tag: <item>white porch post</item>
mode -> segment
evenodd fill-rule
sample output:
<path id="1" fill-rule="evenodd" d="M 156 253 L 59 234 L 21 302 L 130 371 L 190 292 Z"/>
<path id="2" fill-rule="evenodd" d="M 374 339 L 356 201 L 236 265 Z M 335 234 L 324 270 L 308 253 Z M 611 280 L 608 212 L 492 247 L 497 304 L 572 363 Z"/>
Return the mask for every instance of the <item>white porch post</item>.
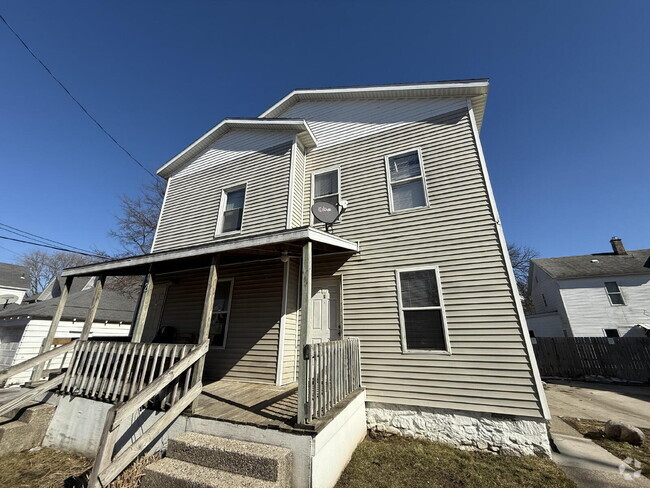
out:
<path id="1" fill-rule="evenodd" d="M 308 397 L 308 364 L 304 354 L 305 346 L 312 343 L 311 305 L 312 275 L 312 243 L 309 241 L 303 245 L 302 256 L 302 286 L 300 322 L 299 365 L 298 398 L 298 423 L 305 423 L 308 413 L 308 403 L 310 400 Z"/>
<path id="2" fill-rule="evenodd" d="M 89 336 L 91 329 L 95 319 L 96 313 L 98 309 L 101 296 L 103 290 L 106 277 L 105 275 L 100 275 L 95 285 L 95 292 L 89 309 L 86 317 L 85 322 L 80 335 L 80 340 L 87 340 Z"/>
<path id="3" fill-rule="evenodd" d="M 218 278 L 217 271 L 219 260 L 219 256 L 215 254 L 212 258 L 204 302 L 203 312 L 201 322 L 198 341 L 199 344 L 209 341 L 210 328 L 213 308 Z M 205 355 L 198 360 L 193 369 L 192 378 L 192 384 L 193 386 L 202 381 L 202 379 L 205 363 Z M 190 407 L 191 411 L 195 411 L 198 405 L 198 397 Z"/>
<path id="4" fill-rule="evenodd" d="M 132 326 L 131 342 L 136 343 L 141 342 L 142 336 L 144 329 L 154 286 L 153 280 L 153 276 L 150 270 L 145 279 L 140 297 L 138 309 L 135 319 Z"/>
<path id="5" fill-rule="evenodd" d="M 66 278 L 65 283 L 60 295 L 58 307 L 52 319 L 52 321 L 46 337 L 41 347 L 39 354 L 49 351 L 52 345 L 60 320 L 62 316 L 69 293 L 74 277 L 70 276 Z M 31 381 L 39 381 L 45 364 L 42 363 L 34 367 L 31 378 Z"/>

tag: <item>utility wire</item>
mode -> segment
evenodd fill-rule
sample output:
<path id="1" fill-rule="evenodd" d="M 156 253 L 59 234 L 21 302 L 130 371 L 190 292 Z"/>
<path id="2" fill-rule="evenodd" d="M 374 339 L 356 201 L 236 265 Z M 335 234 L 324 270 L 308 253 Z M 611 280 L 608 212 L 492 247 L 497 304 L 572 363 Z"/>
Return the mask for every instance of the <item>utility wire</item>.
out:
<path id="1" fill-rule="evenodd" d="M 158 177 L 148 169 L 123 146 L 118 142 L 86 108 L 72 94 L 65 86 L 46 65 L 30 48 L 26 43 L 19 35 L 9 24 L 4 17 L 0 13 L 0 19 L 9 29 L 31 55 L 47 72 L 61 87 L 66 93 L 81 109 L 99 128 L 102 131 L 125 153 L 139 166 L 151 176 L 156 179 Z"/>
<path id="2" fill-rule="evenodd" d="M 85 249 L 74 246 L 57 241 L 47 238 L 7 225 L 0 222 L 0 229 L 25 238 L 34 238 L 46 244 L 54 244 L 62 246 L 71 249 L 75 249 L 79 251 L 86 252 L 92 252 Z"/>
<path id="3" fill-rule="evenodd" d="M 106 259 L 106 256 L 101 256 L 101 255 L 84 252 L 81 252 L 69 249 L 49 245 L 36 242 L 32 242 L 24 240 L 14 238 L 6 236 L 0 236 L 0 239 L 3 239 L 23 243 L 32 245 L 37 246 L 45 247 L 56 250 L 93 257 L 102 259 Z"/>

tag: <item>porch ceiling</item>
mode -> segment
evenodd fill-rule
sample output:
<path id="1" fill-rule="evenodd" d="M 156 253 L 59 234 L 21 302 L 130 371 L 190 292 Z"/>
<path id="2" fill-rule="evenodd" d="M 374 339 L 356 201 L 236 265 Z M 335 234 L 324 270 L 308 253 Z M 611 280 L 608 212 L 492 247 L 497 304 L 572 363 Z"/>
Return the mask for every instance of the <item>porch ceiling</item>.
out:
<path id="1" fill-rule="evenodd" d="M 212 255 L 220 254 L 222 264 L 252 261 L 269 258 L 280 257 L 285 250 L 289 255 L 300 255 L 304 243 L 311 241 L 314 255 L 346 252 L 352 254 L 359 251 L 358 244 L 311 227 L 302 227 L 248 237 L 238 237 L 209 244 L 136 256 L 78 267 L 65 269 L 62 274 L 63 277 L 74 276 L 90 276 L 102 274 L 111 276 L 128 275 L 145 275 L 153 267 L 156 273 L 204 267 L 210 264 Z"/>

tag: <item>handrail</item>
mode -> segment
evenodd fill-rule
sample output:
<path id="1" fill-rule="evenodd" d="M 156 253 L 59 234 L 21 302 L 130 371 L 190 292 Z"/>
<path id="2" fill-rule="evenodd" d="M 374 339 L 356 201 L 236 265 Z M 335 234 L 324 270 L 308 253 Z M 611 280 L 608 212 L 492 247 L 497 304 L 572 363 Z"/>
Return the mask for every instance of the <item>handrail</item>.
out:
<path id="1" fill-rule="evenodd" d="M 64 375 L 59 375 L 54 378 L 28 391 L 22 395 L 0 406 L 0 417 L 3 416 L 12 410 L 19 408 L 40 394 L 55 388 L 63 382 Z"/>
<path id="2" fill-rule="evenodd" d="M 0 383 L 1 383 L 14 376 L 33 367 L 45 362 L 67 352 L 72 349 L 73 349 L 76 341 L 74 341 L 62 346 L 61 346 L 33 357 L 16 365 L 14 365 L 0 372 Z"/>
<path id="3" fill-rule="evenodd" d="M 209 342 L 204 342 L 193 349 L 188 355 L 165 372 L 159 377 L 125 403 L 120 405 L 115 405 L 109 409 L 100 441 L 98 453 L 88 483 L 88 488 L 106 487 L 169 425 L 199 396 L 202 390 L 202 383 L 198 381 L 128 448 L 113 458 L 113 452 L 120 432 L 119 428 L 124 421 L 202 358 L 204 357 L 209 348 Z"/>

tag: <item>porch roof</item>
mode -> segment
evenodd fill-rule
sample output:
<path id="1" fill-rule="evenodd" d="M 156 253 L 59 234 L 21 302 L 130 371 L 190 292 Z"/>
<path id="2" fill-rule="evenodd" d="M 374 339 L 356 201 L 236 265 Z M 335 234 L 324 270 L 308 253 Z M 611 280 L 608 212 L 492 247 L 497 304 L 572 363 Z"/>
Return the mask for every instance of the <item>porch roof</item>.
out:
<path id="1" fill-rule="evenodd" d="M 312 227 L 308 226 L 252 236 L 233 238 L 203 245 L 153 253 L 65 269 L 62 274 L 63 277 L 75 276 L 112 275 L 146 275 L 153 266 L 156 273 L 209 266 L 212 254 L 221 254 L 221 264 L 251 261 L 269 258 L 279 258 L 283 252 L 293 255 L 300 255 L 302 245 L 310 240 L 313 244 L 314 255 L 344 252 L 352 254 L 359 251 L 358 243 L 350 241 Z"/>

